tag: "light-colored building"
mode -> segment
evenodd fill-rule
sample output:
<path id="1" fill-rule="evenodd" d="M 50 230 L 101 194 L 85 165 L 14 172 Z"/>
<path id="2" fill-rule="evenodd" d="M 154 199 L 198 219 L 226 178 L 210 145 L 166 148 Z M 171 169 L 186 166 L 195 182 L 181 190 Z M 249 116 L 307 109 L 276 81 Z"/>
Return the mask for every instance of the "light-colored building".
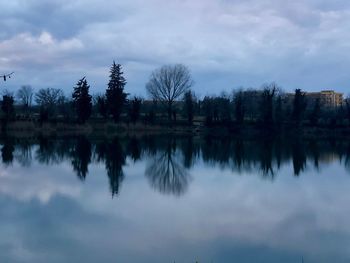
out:
<path id="1" fill-rule="evenodd" d="M 337 107 L 342 105 L 343 103 L 343 94 L 341 93 L 336 92 L 333 90 L 322 90 L 324 91 L 316 92 L 306 92 L 306 96 L 312 103 L 319 99 L 321 105 L 325 107 Z"/>

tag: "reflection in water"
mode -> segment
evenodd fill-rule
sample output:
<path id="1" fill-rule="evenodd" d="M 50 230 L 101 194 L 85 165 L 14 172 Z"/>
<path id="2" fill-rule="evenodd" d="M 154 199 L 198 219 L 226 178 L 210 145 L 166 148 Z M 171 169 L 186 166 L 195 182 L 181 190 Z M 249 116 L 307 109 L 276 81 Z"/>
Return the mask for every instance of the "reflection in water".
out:
<path id="1" fill-rule="evenodd" d="M 120 143 L 118 138 L 116 138 L 110 143 L 108 143 L 107 148 L 107 153 L 105 157 L 105 161 L 107 173 L 109 179 L 111 192 L 112 192 L 112 196 L 117 195 L 118 195 L 121 183 L 123 181 L 124 177 L 123 166 L 125 165 L 126 157 L 124 153 L 124 151 Z"/>
<path id="2" fill-rule="evenodd" d="M 145 174 L 149 180 L 151 185 L 157 190 L 162 193 L 169 194 L 173 194 L 178 196 L 182 194 L 187 190 L 189 178 L 188 172 L 186 170 L 182 165 L 176 153 L 176 145 L 175 141 L 169 141 L 167 145 L 165 150 L 157 153 L 151 157 L 151 160 L 147 166 Z M 192 153 L 191 156 L 185 157 L 185 164 L 190 164 L 192 159 Z"/>
<path id="3" fill-rule="evenodd" d="M 115 138 L 111 141 L 106 140 L 97 143 L 95 150 L 96 158 L 98 162 L 105 162 L 106 169 L 108 178 L 109 178 L 110 188 L 112 196 L 118 195 L 120 190 L 120 186 L 124 178 L 123 166 L 125 165 L 126 160 L 126 156 L 123 148 L 118 138 Z"/>
<path id="4" fill-rule="evenodd" d="M 348 204 L 350 200 L 348 193 L 350 166 L 350 143 L 346 141 L 285 140 L 281 138 L 274 140 L 243 140 L 224 138 L 174 137 L 168 136 L 148 137 L 102 138 L 90 139 L 86 137 L 15 139 L 0 139 L 3 165 L 0 176 L 0 262 L 115 262 L 116 257 L 121 262 L 233 262 L 302 262 L 302 256 L 309 263 L 350 262 L 349 244 L 350 236 Z M 119 198 L 113 201 L 106 192 L 108 182 L 111 195 Z"/>
<path id="5" fill-rule="evenodd" d="M 27 140 L 20 140 L 16 145 L 15 157 L 18 162 L 24 167 L 28 167 L 31 165 L 32 157 L 32 147 L 31 142 L 30 142 Z"/>
<path id="6" fill-rule="evenodd" d="M 293 144 L 292 151 L 292 157 L 293 161 L 294 173 L 296 176 L 299 176 L 301 172 L 303 172 L 306 166 L 306 155 L 304 147 L 304 145 L 300 140 L 296 140 Z"/>
<path id="7" fill-rule="evenodd" d="M 273 179 L 277 176 L 282 166 L 291 164 L 294 175 L 299 176 L 304 172 L 307 167 L 313 166 L 317 172 L 321 165 L 325 165 L 338 159 L 350 171 L 350 142 L 344 141 L 322 141 L 297 139 L 293 140 L 285 140 L 281 138 L 274 140 L 242 140 L 226 138 L 219 139 L 210 137 L 201 138 L 193 137 L 151 136 L 138 138 L 134 137 L 90 140 L 84 136 L 55 139 L 43 137 L 29 140 L 8 138 L 2 139 L 1 155 L 3 164 L 10 165 L 15 159 L 21 166 L 29 167 L 33 158 L 42 164 L 48 165 L 59 164 L 69 159 L 75 173 L 80 180 L 84 180 L 88 174 L 90 163 L 104 163 L 109 181 L 112 196 L 119 194 L 121 185 L 125 176 L 123 168 L 127 163 L 128 158 L 135 163 L 144 159 L 148 159 L 148 164 L 145 170 L 145 174 L 151 185 L 161 193 L 180 195 L 185 194 L 190 179 L 188 169 L 190 169 L 199 161 L 213 165 L 217 165 L 222 169 L 229 169 L 235 174 L 252 173 Z"/>
<path id="8" fill-rule="evenodd" d="M 72 152 L 72 162 L 73 169 L 81 180 L 85 179 L 88 172 L 88 165 L 90 164 L 91 160 L 91 154 L 92 156 L 91 149 L 91 143 L 84 137 L 79 137 L 76 143 Z"/>
<path id="9" fill-rule="evenodd" d="M 134 137 L 132 138 L 131 138 L 128 144 L 128 155 L 130 155 L 131 159 L 135 162 L 141 159 L 141 148 L 140 141 Z"/>
<path id="10" fill-rule="evenodd" d="M 14 146 L 12 139 L 7 139 L 4 144 L 1 150 L 2 158 L 2 160 L 5 165 L 9 165 L 11 164 L 13 160 Z"/>

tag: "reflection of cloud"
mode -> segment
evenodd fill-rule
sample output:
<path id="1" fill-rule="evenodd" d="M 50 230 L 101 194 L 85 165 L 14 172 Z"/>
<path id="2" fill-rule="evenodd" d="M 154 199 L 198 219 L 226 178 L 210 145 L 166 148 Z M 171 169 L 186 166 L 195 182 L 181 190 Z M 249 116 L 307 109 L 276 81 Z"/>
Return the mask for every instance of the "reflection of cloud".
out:
<path id="1" fill-rule="evenodd" d="M 151 69 L 163 63 L 172 63 L 181 62 L 189 65 L 196 74 L 198 86 L 202 92 L 209 92 L 214 83 L 221 83 L 223 88 L 231 88 L 233 79 L 237 85 L 259 85 L 267 80 L 275 80 L 291 89 L 295 87 L 295 78 L 299 79 L 298 85 L 302 88 L 339 87 L 346 91 L 347 71 L 349 67 L 348 50 L 349 4 L 347 0 L 329 1 L 297 1 L 286 5 L 274 0 L 225 1 L 217 0 L 187 1 L 176 1 L 148 0 L 146 8 L 143 1 L 137 0 L 112 1 L 100 0 L 69 1 L 65 0 L 43 1 L 34 0 L 28 1 L 13 0 L 0 2 L 0 7 L 2 11 L 0 39 L 2 70 L 13 68 L 19 73 L 12 83 L 19 84 L 25 81 L 34 86 L 41 86 L 48 81 L 58 87 L 63 87 L 62 83 L 72 84 L 72 71 L 83 71 L 95 77 L 94 81 L 98 81 L 97 86 L 105 85 L 105 78 L 108 73 L 108 64 L 112 56 L 121 60 L 126 67 L 131 87 L 139 86 L 146 81 Z M 136 92 L 145 92 L 142 87 Z"/>
<path id="2" fill-rule="evenodd" d="M 66 196 L 77 196 L 80 192 L 81 185 L 77 182 L 76 184 L 66 184 L 67 177 L 72 176 L 70 167 L 65 165 L 47 167 L 44 170 L 41 166 L 35 165 L 24 169 L 15 164 L 13 166 L 1 169 L 0 174 L 0 193 L 4 194 L 21 201 L 29 201 L 36 199 L 43 203 L 48 203 L 53 196 L 59 194 Z"/>
<path id="3" fill-rule="evenodd" d="M 180 157 L 173 150 L 155 155 L 148 160 L 133 163 L 129 157 L 123 169 L 125 175 L 122 194 L 112 201 L 108 189 L 104 163 L 91 163 L 89 176 L 83 184 L 74 176 L 69 159 L 58 165 L 40 165 L 35 160 L 30 167 L 20 168 L 15 160 L 12 166 L 0 169 L 0 262 L 24 261 L 29 262 L 97 262 L 114 262 L 117 258 L 122 262 L 165 262 L 169 261 L 184 262 L 198 261 L 229 262 L 234 258 L 239 262 L 254 262 L 262 258 L 268 262 L 288 262 L 304 254 L 306 262 L 346 262 L 350 256 L 348 248 L 350 237 L 350 217 L 348 188 L 350 179 L 345 173 L 343 166 L 336 163 L 322 167 L 318 175 L 314 176 L 312 169 L 306 170 L 300 178 L 293 178 L 293 161 L 286 162 L 277 173 L 275 182 L 261 180 L 254 170 L 241 172 L 244 176 L 238 176 L 228 167 L 221 168 L 203 164 L 199 157 L 191 169 L 194 180 L 189 191 L 180 198 L 155 193 L 150 187 L 142 172 L 148 169 L 162 176 L 167 171 L 183 170 Z M 169 178 L 160 180 L 160 185 L 188 185 L 188 175 L 185 169 L 179 178 L 173 178 L 176 173 L 170 172 Z M 159 182 L 159 178 L 148 178 Z"/>

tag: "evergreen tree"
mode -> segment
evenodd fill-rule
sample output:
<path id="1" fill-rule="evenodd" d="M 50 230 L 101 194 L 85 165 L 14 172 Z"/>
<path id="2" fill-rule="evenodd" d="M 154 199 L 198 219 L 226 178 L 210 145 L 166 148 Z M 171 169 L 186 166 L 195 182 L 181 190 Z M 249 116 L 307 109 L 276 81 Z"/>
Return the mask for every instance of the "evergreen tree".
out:
<path id="1" fill-rule="evenodd" d="M 124 105 L 125 105 L 127 95 L 124 91 L 124 87 L 127 83 L 123 75 L 122 68 L 120 64 L 116 64 L 114 61 L 113 64 L 110 70 L 110 78 L 106 92 L 106 96 L 108 112 L 112 115 L 115 122 L 118 122 Z"/>
<path id="2" fill-rule="evenodd" d="M 88 85 L 86 80 L 85 77 L 81 79 L 80 79 L 74 88 L 74 91 L 72 95 L 73 100 L 73 104 L 76 110 L 78 118 L 79 121 L 83 123 L 90 117 L 92 109 L 92 98 L 90 94 L 89 95 L 89 90 L 90 86 Z"/>

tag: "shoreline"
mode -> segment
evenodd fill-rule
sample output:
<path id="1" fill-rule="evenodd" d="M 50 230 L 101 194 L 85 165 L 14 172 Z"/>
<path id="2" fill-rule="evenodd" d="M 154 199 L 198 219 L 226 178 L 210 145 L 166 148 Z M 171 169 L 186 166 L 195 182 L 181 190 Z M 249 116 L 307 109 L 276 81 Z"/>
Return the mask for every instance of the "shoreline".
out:
<path id="1" fill-rule="evenodd" d="M 29 121 L 12 121 L 7 123 L 6 128 L 1 124 L 0 136 L 21 137 L 52 136 L 62 137 L 67 136 L 77 136 L 81 135 L 85 136 L 102 137 L 125 136 L 162 135 L 212 137 L 221 137 L 254 138 L 296 137 L 321 139 L 324 138 L 350 139 L 350 127 L 311 127 L 305 126 L 298 128 L 287 125 L 279 127 L 260 127 L 256 124 L 232 125 L 230 127 L 224 126 L 219 126 L 209 127 L 201 125 L 185 125 L 181 124 L 165 125 L 153 125 L 141 123 L 132 124 L 108 122 L 88 122 L 84 124 L 61 122 L 50 122 L 41 124 L 37 122 Z"/>

